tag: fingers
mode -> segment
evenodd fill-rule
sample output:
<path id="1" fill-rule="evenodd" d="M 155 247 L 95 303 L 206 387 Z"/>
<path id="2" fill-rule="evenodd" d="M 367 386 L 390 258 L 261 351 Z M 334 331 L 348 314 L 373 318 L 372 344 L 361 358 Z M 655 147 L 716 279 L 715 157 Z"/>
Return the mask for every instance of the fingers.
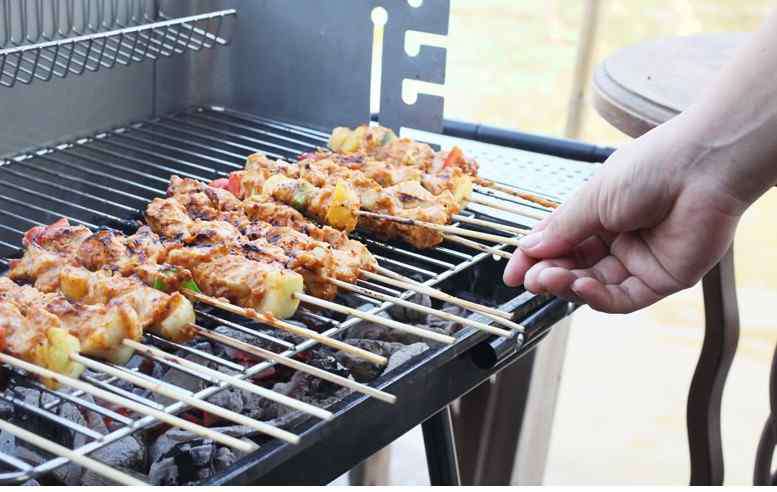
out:
<path id="1" fill-rule="evenodd" d="M 579 278 L 572 284 L 571 289 L 577 297 L 584 301 L 595 310 L 608 313 L 629 313 L 648 306 L 658 301 L 661 297 L 637 277 L 631 276 L 618 284 L 605 284 L 598 280 L 590 277 Z"/>
<path id="2" fill-rule="evenodd" d="M 506 285 L 510 287 L 518 287 L 524 283 L 524 278 L 526 273 L 538 260 L 528 256 L 519 249 L 516 249 L 508 263 L 503 274 L 503 280 Z"/>
<path id="3" fill-rule="evenodd" d="M 540 259 L 564 256 L 571 252 L 580 242 L 603 231 L 598 214 L 597 199 L 599 180 L 594 178 L 561 207 L 555 210 L 553 214 L 541 222 L 532 233 L 524 237 L 520 243 L 521 250 L 529 256 Z"/>

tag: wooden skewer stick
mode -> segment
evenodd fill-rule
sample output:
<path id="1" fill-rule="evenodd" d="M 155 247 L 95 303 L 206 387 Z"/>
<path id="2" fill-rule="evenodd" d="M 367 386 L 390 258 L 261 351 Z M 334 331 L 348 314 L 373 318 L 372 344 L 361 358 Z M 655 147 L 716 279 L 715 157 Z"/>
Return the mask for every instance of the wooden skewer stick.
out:
<path id="1" fill-rule="evenodd" d="M 483 245 L 479 243 L 467 239 L 452 235 L 447 235 L 446 238 L 447 241 L 458 243 L 479 251 L 504 258 L 508 259 L 512 258 L 512 254 L 508 252 Z"/>
<path id="2" fill-rule="evenodd" d="M 299 436 L 243 415 L 218 406 L 206 401 L 195 398 L 181 390 L 145 379 L 130 372 L 113 367 L 76 354 L 70 354 L 71 359 L 87 367 L 128 381 L 135 385 L 172 399 L 180 401 L 190 406 L 238 424 L 242 425 L 292 444 L 299 444 Z"/>
<path id="3" fill-rule="evenodd" d="M 111 392 L 84 382 L 29 363 L 0 352 L 0 361 L 22 369 L 32 374 L 53 380 L 61 384 L 89 394 L 99 399 L 141 414 L 153 417 L 162 422 L 212 440 L 242 452 L 250 453 L 259 447 L 253 443 L 247 442 L 213 430 L 209 428 L 142 404 Z"/>
<path id="4" fill-rule="evenodd" d="M 520 191 L 514 188 L 490 181 L 486 183 L 481 183 L 481 186 L 502 192 L 548 208 L 556 208 L 560 205 L 556 202 L 527 192 Z"/>
<path id="5" fill-rule="evenodd" d="M 446 233 L 462 236 L 466 236 L 500 244 L 506 244 L 516 246 L 518 245 L 518 240 L 514 238 L 474 231 L 453 226 L 433 223 L 406 218 L 364 211 L 359 210 L 358 214 L 364 216 L 396 222 L 408 225 L 422 227 Z"/>
<path id="6" fill-rule="evenodd" d="M 137 479 L 114 468 L 87 456 L 78 453 L 72 450 L 4 420 L 0 420 L 0 429 L 16 437 L 52 454 L 66 458 L 79 465 L 119 484 L 127 486 L 149 486 L 149 484 Z"/>
<path id="7" fill-rule="evenodd" d="M 308 329 L 299 327 L 280 320 L 268 314 L 259 313 L 252 309 L 247 309 L 189 289 L 182 289 L 181 292 L 193 299 L 243 317 L 255 320 L 283 330 L 298 336 L 314 340 L 321 344 L 371 362 L 382 367 L 388 363 L 386 358 L 357 347 L 347 344 L 339 340 L 329 337 Z"/>
<path id="8" fill-rule="evenodd" d="M 473 203 L 514 214 L 523 216 L 538 220 L 541 220 L 548 216 L 549 212 L 540 212 L 540 211 L 516 204 L 511 203 L 510 205 L 506 205 L 478 197 L 473 196 L 467 201 Z"/>
<path id="9" fill-rule="evenodd" d="M 224 335 L 213 333 L 214 339 L 219 341 L 224 344 L 253 355 L 314 376 L 341 386 L 392 404 L 396 402 L 396 397 L 393 395 L 335 374 L 330 373 L 321 369 L 293 359 Z"/>
<path id="10" fill-rule="evenodd" d="M 217 380 L 225 382 L 232 386 L 263 397 L 294 409 L 325 420 L 331 420 L 335 414 L 328 411 L 254 384 L 242 379 L 223 373 L 181 357 L 163 351 L 154 347 L 144 345 L 129 339 L 124 339 L 123 344 L 132 348 L 138 352 L 165 360 L 171 360 L 182 366 L 203 374 Z M 208 331 L 198 327 L 200 332 Z"/>
<path id="11" fill-rule="evenodd" d="M 402 299 L 388 295 L 369 289 L 331 278 L 326 279 L 339 287 L 359 293 L 363 295 L 387 302 L 391 302 L 397 305 L 435 316 L 440 318 L 459 323 L 465 326 L 469 326 L 498 336 L 509 337 L 513 335 L 513 332 L 481 323 L 477 321 L 451 314 L 444 311 L 421 305 Z"/>
<path id="12" fill-rule="evenodd" d="M 438 342 L 448 344 L 452 344 L 456 341 L 455 337 L 445 335 L 429 330 L 424 329 L 365 312 L 311 296 L 306 294 L 297 293 L 293 294 L 301 301 L 326 309 L 346 314 L 407 333 Z"/>
<path id="13" fill-rule="evenodd" d="M 502 311 L 458 298 L 450 295 L 437 289 L 415 282 L 409 282 L 400 280 L 371 272 L 362 271 L 362 273 L 365 277 L 397 287 L 425 294 L 431 297 L 460 306 L 473 311 L 478 312 L 492 319 L 496 322 L 516 331 L 521 332 L 525 330 L 523 326 L 508 319 L 509 314 Z"/>
<path id="14" fill-rule="evenodd" d="M 498 309 L 462 299 L 448 294 L 435 288 L 428 286 L 409 277 L 402 275 L 384 267 L 378 266 L 375 271 L 383 276 L 413 285 L 423 287 L 438 294 L 446 297 L 446 299 L 439 299 L 455 304 L 459 302 L 468 309 L 487 314 L 491 314 L 506 319 L 512 319 L 512 313 Z M 447 297 L 453 299 L 453 301 L 447 301 Z M 383 277 L 376 275 L 377 280 Z M 361 273 L 366 273 L 363 269 Z"/>
<path id="15" fill-rule="evenodd" d="M 529 232 L 528 230 L 497 223 L 495 222 L 475 218 L 466 216 L 460 214 L 452 215 L 453 219 L 460 222 L 483 226 L 486 227 L 516 235 L 525 235 Z"/>

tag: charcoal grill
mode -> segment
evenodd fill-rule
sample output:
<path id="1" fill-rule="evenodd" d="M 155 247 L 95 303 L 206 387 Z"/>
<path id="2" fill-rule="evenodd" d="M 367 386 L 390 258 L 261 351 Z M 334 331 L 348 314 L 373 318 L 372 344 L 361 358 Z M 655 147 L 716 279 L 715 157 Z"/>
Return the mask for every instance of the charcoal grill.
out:
<path id="1" fill-rule="evenodd" d="M 421 94 L 412 106 L 400 100 L 404 78 L 443 83 L 445 50 L 424 45 L 417 57 L 408 57 L 403 48 L 406 30 L 447 34 L 448 0 L 426 0 L 420 7 L 377 1 L 305 2 L 167 1 L 97 1 L 41 2 L 0 0 L 0 85 L 0 101 L 7 126 L 0 139 L 0 231 L 0 253 L 5 260 L 19 254 L 23 231 L 65 217 L 91 228 L 108 227 L 131 232 L 147 201 L 163 194 L 171 174 L 211 181 L 241 167 L 246 156 L 256 151 L 287 160 L 326 144 L 329 129 L 337 125 L 355 125 L 370 119 L 372 9 L 383 5 L 389 12 L 383 52 L 379 123 L 443 147 L 458 144 L 481 161 L 482 176 L 561 200 L 594 171 L 584 156 L 574 160 L 443 136 L 442 99 Z M 300 416 L 286 428 L 301 437 L 297 446 L 271 439 L 230 467 L 203 480 L 209 484 L 327 483 L 425 420 L 430 442 L 446 443 L 447 405 L 530 351 L 574 306 L 567 302 L 504 287 L 498 280 L 505 263 L 494 258 L 488 244 L 485 251 L 449 243 L 424 253 L 361 236 L 384 266 L 454 294 L 469 289 L 523 323 L 526 331 L 506 340 L 470 329 L 459 331 L 455 345 L 430 348 L 369 384 L 398 397 L 395 406 L 353 393 L 328 407 L 336 417 L 327 422 Z M 45 405 L 29 405 L 14 395 L 14 373 L 1 398 L 62 430 L 87 438 L 75 451 L 87 455 L 130 434 L 156 426 L 152 417 L 128 417 L 84 398 L 82 392 L 48 391 L 33 380 L 25 383 L 53 395 Z M 1 483 L 22 483 L 68 463 L 58 456 L 34 465 L 0 451 L 0 460 L 8 466 L 0 476 Z M 57 410 L 66 401 L 120 423 L 114 430 L 104 434 L 57 417 Z M 117 388 L 109 375 L 91 374 L 86 381 L 174 414 L 187 409 L 181 401 L 164 406 Z M 314 348 L 314 341 L 294 342 L 261 333 L 277 352 L 292 356 Z M 330 336 L 340 336 L 360 320 L 330 317 L 311 313 Z M 248 379 L 273 365 L 265 361 L 246 368 L 212 354 L 207 359 Z M 256 329 L 216 312 L 200 312 L 199 320 L 257 333 Z M 444 444 L 430 460 L 442 477 L 452 449 Z M 228 386 L 199 375 L 209 384 L 193 396 L 204 400 Z M 362 302 L 361 308 L 377 314 L 392 305 L 353 295 Z M 159 346 L 194 354 L 196 349 L 151 337 Z M 533 220 L 504 214 L 494 218 L 529 228 Z M 491 320 L 473 313 L 472 318 L 488 324 Z M 487 216 L 488 210 L 474 206 L 475 211 Z M 408 299 L 412 292 L 396 292 Z"/>

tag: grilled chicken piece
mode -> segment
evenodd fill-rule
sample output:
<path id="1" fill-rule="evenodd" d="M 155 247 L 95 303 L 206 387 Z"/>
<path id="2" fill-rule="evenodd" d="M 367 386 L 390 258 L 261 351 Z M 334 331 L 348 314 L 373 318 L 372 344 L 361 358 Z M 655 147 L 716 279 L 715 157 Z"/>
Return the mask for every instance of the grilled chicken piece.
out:
<path id="1" fill-rule="evenodd" d="M 148 286 L 139 279 L 112 274 L 107 271 L 92 272 L 82 267 L 67 266 L 61 270 L 61 289 L 64 295 L 70 299 L 86 304 L 109 304 L 115 301 L 125 302 L 135 310 L 141 327 L 176 342 L 184 342 L 192 339 L 194 335 L 192 325 L 195 321 L 195 314 L 191 302 L 179 292 L 168 294 Z"/>
<path id="2" fill-rule="evenodd" d="M 296 312 L 299 302 L 294 294 L 303 291 L 303 278 L 299 274 L 284 268 L 280 263 L 258 262 L 236 254 L 210 255 L 209 248 L 181 248 L 170 252 L 168 258 L 170 263 L 190 269 L 200 289 L 211 296 L 228 299 L 232 303 L 261 312 L 267 312 L 278 318 L 288 318 Z"/>
<path id="3" fill-rule="evenodd" d="M 125 300 L 116 300 L 106 305 L 87 305 L 71 302 L 62 295 L 51 293 L 43 293 L 32 287 L 18 285 L 4 276 L 0 281 L 0 297 L 14 303 L 23 314 L 27 315 L 41 308 L 58 318 L 63 329 L 79 340 L 81 353 L 104 359 L 119 364 L 124 364 L 132 356 L 133 350 L 122 345 L 122 341 L 126 338 L 138 341 L 142 335 L 142 329 L 136 312 Z"/>
<path id="4" fill-rule="evenodd" d="M 59 319 L 39 306 L 34 306 L 26 310 L 24 314 L 14 302 L 8 300 L 4 296 L 0 296 L 0 351 L 47 369 L 77 379 L 85 368 L 80 364 L 71 360 L 70 355 L 80 351 L 79 340 L 62 327 Z M 49 388 L 56 389 L 59 385 L 54 381 L 46 378 L 42 380 Z"/>
<path id="5" fill-rule="evenodd" d="M 417 142 L 407 138 L 399 138 L 389 129 L 381 127 L 370 127 L 365 124 L 352 130 L 348 128 L 340 127 L 334 129 L 330 138 L 329 146 L 335 152 L 343 154 L 356 154 L 361 153 L 375 157 L 379 160 L 388 161 L 393 163 L 421 168 L 428 173 L 436 173 L 446 168 L 454 167 L 459 169 L 465 174 L 472 177 L 477 177 L 478 165 L 474 159 L 466 157 L 459 147 L 454 147 L 448 151 L 435 152 L 429 145 Z"/>

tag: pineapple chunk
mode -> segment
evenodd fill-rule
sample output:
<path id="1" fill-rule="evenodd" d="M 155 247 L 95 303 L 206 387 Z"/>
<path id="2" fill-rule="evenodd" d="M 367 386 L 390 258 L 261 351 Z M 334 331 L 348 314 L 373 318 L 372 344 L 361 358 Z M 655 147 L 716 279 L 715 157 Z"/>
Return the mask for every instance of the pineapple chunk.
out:
<path id="1" fill-rule="evenodd" d="M 469 200 L 473 191 L 474 186 L 471 177 L 467 175 L 462 175 L 455 183 L 453 193 L 455 199 L 460 204 L 462 208 L 465 207 Z"/>
<path id="2" fill-rule="evenodd" d="M 74 361 L 70 358 L 71 354 L 77 354 L 80 350 L 80 344 L 78 339 L 70 334 L 63 328 L 55 327 L 57 328 L 50 328 L 47 332 L 47 337 L 48 343 L 42 351 L 40 355 L 41 361 L 41 365 L 55 372 L 74 378 L 78 378 L 84 371 L 84 366 Z M 44 383 L 50 388 L 55 389 L 59 386 L 54 380 L 44 379 Z"/>
<path id="3" fill-rule="evenodd" d="M 325 218 L 327 223 L 335 228 L 349 232 L 354 230 L 358 221 L 358 216 L 355 212 L 359 207 L 359 199 L 355 192 L 352 188 L 348 187 L 340 180 L 335 186 Z"/>
<path id="4" fill-rule="evenodd" d="M 195 313 L 191 302 L 184 296 L 177 292 L 171 295 L 168 306 L 168 312 L 164 319 L 149 329 L 151 331 L 175 342 L 184 342 L 190 340 L 194 334 L 189 326 L 195 323 Z"/>
<path id="5" fill-rule="evenodd" d="M 273 271 L 267 273 L 265 279 L 266 291 L 259 305 L 254 308 L 258 311 L 271 313 L 274 316 L 281 319 L 290 318 L 296 311 L 300 302 L 294 294 L 303 292 L 303 277 L 295 272 L 287 271 Z"/>

